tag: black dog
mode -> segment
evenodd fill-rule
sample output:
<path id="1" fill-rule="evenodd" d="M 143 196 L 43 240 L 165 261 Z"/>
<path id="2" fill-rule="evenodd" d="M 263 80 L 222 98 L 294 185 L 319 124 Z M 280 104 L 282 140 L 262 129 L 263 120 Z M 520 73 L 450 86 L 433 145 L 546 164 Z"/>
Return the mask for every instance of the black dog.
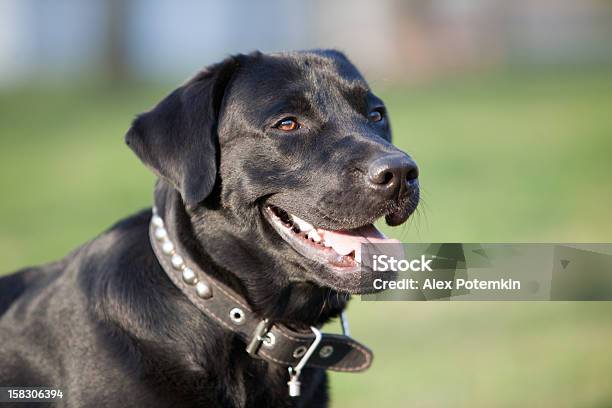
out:
<path id="1" fill-rule="evenodd" d="M 159 178 L 154 201 L 169 231 L 206 275 L 221 282 L 245 299 L 254 314 L 302 332 L 319 326 L 342 313 L 350 294 L 364 291 L 359 279 L 360 243 L 383 239 L 371 224 L 383 215 L 391 226 L 403 223 L 416 208 L 419 196 L 417 167 L 411 159 L 392 145 L 389 124 L 383 103 L 371 91 L 360 74 L 344 55 L 335 51 L 312 51 L 266 55 L 257 53 L 232 57 L 203 71 L 134 121 L 125 141 Z M 148 234 L 152 211 L 148 210 L 124 220 L 58 262 L 24 270 L 0 279 L 0 386 L 46 386 L 60 388 L 65 396 L 57 405 L 75 407 L 197 407 L 327 406 L 326 370 L 307 366 L 301 375 L 302 395 L 294 399 L 287 395 L 287 366 L 252 357 L 245 350 L 245 341 L 203 312 L 170 280 L 154 254 Z"/>

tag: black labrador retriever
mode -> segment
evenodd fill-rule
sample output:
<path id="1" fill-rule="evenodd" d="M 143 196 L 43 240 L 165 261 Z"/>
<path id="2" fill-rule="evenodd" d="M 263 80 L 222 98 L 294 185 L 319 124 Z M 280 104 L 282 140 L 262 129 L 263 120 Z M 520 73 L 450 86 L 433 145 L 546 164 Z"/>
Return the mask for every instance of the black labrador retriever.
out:
<path id="1" fill-rule="evenodd" d="M 342 313 L 350 294 L 366 291 L 359 278 L 360 244 L 385 239 L 371 223 L 384 216 L 389 225 L 403 224 L 416 208 L 419 199 L 418 170 L 411 158 L 391 144 L 390 125 L 383 102 L 374 95 L 360 74 L 344 55 L 331 49 L 288 53 L 236 55 L 205 69 L 160 102 L 155 108 L 137 117 L 125 138 L 131 149 L 159 177 L 154 196 L 157 213 L 153 218 L 150 209 L 125 219 L 58 262 L 22 270 L 0 279 L 0 387 L 54 387 L 63 390 L 63 398 L 49 404 L 72 407 L 197 407 L 327 406 L 328 396 L 325 357 L 333 352 L 333 341 L 346 352 L 333 364 L 341 371 L 357 371 L 369 365 L 369 359 L 358 367 L 350 366 L 368 353 L 346 337 L 326 338 L 329 346 L 312 350 L 317 327 Z M 280 344 L 299 345 L 284 364 L 273 347 L 272 323 Z M 290 396 L 286 385 L 292 379 L 302 385 Z M 322 363 L 297 367 L 305 356 Z M 223 307 L 233 307 L 229 317 L 224 314 Z M 173 267 L 183 278 L 173 280 Z M 247 328 L 256 331 L 249 341 Z M 253 319 L 261 320 L 254 330 Z"/>

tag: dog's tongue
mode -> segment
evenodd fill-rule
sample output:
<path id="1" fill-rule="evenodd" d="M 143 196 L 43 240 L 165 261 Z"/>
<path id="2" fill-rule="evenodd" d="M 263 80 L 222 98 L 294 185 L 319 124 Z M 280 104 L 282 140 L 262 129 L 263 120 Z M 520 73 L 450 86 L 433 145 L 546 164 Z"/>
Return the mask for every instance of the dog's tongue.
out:
<path id="1" fill-rule="evenodd" d="M 352 230 L 340 231 L 320 230 L 323 234 L 323 239 L 326 245 L 331 246 L 339 255 L 347 255 L 354 251 L 356 261 L 361 262 L 361 244 L 401 243 L 399 240 L 387 238 L 372 224 Z"/>

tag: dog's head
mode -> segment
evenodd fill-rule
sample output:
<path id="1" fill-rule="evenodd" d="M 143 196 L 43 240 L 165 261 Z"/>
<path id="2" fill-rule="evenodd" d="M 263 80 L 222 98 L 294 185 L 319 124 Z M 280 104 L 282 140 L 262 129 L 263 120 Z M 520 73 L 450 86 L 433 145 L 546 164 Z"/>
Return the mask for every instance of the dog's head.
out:
<path id="1" fill-rule="evenodd" d="M 254 265 L 264 273 L 251 270 L 249 281 L 261 277 L 277 283 L 308 282 L 346 292 L 362 291 L 358 275 L 361 244 L 385 240 L 371 223 L 384 216 L 389 225 L 400 225 L 413 213 L 419 200 L 418 169 L 410 157 L 392 145 L 389 121 L 383 102 L 374 95 L 358 71 L 343 54 L 335 51 L 308 51 L 265 55 L 257 53 L 232 57 L 203 71 L 172 93 L 150 111 L 139 116 L 126 136 L 127 142 L 145 164 L 180 193 L 204 248 L 230 271 Z"/>

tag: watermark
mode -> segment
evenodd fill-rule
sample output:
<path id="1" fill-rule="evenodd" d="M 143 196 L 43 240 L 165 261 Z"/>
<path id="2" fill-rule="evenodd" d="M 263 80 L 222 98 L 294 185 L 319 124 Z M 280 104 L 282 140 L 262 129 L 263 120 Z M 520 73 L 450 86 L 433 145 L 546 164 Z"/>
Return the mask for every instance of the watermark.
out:
<path id="1" fill-rule="evenodd" d="M 50 402 L 59 402 L 63 400 L 65 396 L 63 391 L 59 388 L 47 387 L 0 387 L 0 403 L 5 403 L 10 402 L 15 403 L 22 402 L 27 403 Z"/>
<path id="2" fill-rule="evenodd" d="M 612 300 L 612 244 L 479 244 L 443 243 L 421 244 L 382 244 L 362 245 L 362 267 L 361 286 L 367 294 L 361 295 L 365 301 L 406 300 L 476 300 L 531 301 L 535 300 L 590 301 Z"/>

